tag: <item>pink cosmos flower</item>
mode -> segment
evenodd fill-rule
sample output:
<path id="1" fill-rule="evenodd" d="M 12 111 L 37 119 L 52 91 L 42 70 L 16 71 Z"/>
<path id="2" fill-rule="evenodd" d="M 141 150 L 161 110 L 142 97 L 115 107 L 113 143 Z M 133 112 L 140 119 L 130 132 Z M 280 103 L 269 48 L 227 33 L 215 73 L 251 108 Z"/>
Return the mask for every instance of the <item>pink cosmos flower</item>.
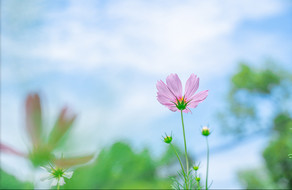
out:
<path id="1" fill-rule="evenodd" d="M 66 168 L 87 163 L 94 158 L 94 154 L 87 155 L 67 158 L 58 158 L 54 155 L 54 151 L 60 147 L 60 142 L 69 131 L 73 124 L 77 116 L 76 114 L 71 111 L 68 107 L 65 107 L 61 110 L 57 120 L 48 137 L 48 139 L 44 138 L 45 134 L 45 129 L 43 124 L 42 109 L 40 96 L 36 93 L 32 93 L 27 96 L 25 103 L 26 130 L 32 145 L 31 150 L 27 153 L 19 151 L 11 147 L 0 142 L 0 153 L 4 152 L 10 154 L 29 159 L 35 167 L 46 164 L 46 163 L 50 162 L 54 164 L 59 167 Z"/>
<path id="2" fill-rule="evenodd" d="M 186 113 L 191 112 L 189 108 L 196 108 L 200 102 L 201 102 L 207 98 L 208 94 L 208 90 L 206 90 L 196 93 L 197 90 L 199 86 L 199 79 L 195 74 L 191 74 L 189 78 L 186 83 L 184 95 L 182 93 L 182 84 L 177 74 L 170 74 L 166 79 L 166 85 L 162 80 L 158 81 L 156 86 L 158 91 L 157 94 L 157 100 L 163 105 L 164 105 L 174 112 L 178 111 L 182 111 Z"/>

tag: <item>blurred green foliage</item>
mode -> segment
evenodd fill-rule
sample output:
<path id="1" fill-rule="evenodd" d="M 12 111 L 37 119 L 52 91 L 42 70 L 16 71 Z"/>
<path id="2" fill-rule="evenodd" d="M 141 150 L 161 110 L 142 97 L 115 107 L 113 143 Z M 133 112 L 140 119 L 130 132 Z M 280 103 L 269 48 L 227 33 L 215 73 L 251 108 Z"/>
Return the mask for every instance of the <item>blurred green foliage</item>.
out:
<path id="1" fill-rule="evenodd" d="M 244 170 L 239 172 L 238 176 L 242 184 L 247 188 L 287 188 L 292 189 L 292 159 L 288 159 L 288 154 L 292 152 L 292 111 L 291 107 L 292 93 L 292 74 L 276 65 L 275 63 L 268 62 L 261 68 L 256 68 L 244 63 L 240 64 L 239 71 L 231 78 L 231 87 L 228 95 L 227 108 L 219 116 L 221 121 L 223 132 L 231 134 L 238 140 L 255 136 L 266 135 L 270 138 L 269 143 L 263 152 L 263 165 L 258 168 Z"/>
<path id="2" fill-rule="evenodd" d="M 259 168 L 251 169 L 238 172 L 238 176 L 242 185 L 247 189 L 276 189 L 279 187 L 272 181 L 271 177 L 266 169 L 266 168 L 261 167 Z"/>
<path id="3" fill-rule="evenodd" d="M 5 172 L 1 169 L 0 170 L 0 189 L 33 189 L 33 184 L 28 182 L 22 182 L 17 179 L 13 176 Z"/>
<path id="4" fill-rule="evenodd" d="M 74 172 L 73 177 L 69 180 L 65 178 L 66 184 L 60 187 L 62 189 L 101 189 L 105 188 L 110 189 L 167 189 L 171 188 L 172 180 L 169 178 L 177 176 L 176 172 L 178 167 L 175 155 L 169 145 L 168 147 L 160 158 L 154 158 L 149 149 L 145 148 L 139 152 L 134 151 L 129 144 L 122 142 L 116 142 L 110 147 L 103 148 L 94 162 L 82 167 L 77 168 Z M 1 189 L 13 188 L 18 189 L 28 188 L 30 189 L 34 187 L 30 182 L 21 182 L 14 177 L 6 173 L 1 170 L 1 183 L 0 185 Z M 178 149 L 180 155 L 183 152 Z"/>
<path id="5" fill-rule="evenodd" d="M 240 65 L 240 70 L 237 74 L 232 77 L 233 88 L 236 89 L 245 89 L 249 91 L 250 92 L 254 92 L 266 94 L 270 94 L 273 87 L 280 84 L 282 77 L 276 72 L 271 68 L 267 68 L 260 70 L 256 70 L 247 65 L 243 63 L 243 64 Z"/>
<path id="6" fill-rule="evenodd" d="M 281 68 L 271 61 L 267 61 L 261 68 L 256 68 L 244 63 L 239 64 L 239 69 L 231 78 L 230 88 L 226 98 L 226 108 L 217 114 L 222 126 L 222 132 L 225 134 L 229 134 L 236 135 L 238 139 L 263 131 L 272 130 L 272 124 L 273 120 L 278 114 L 291 111 L 291 104 L 289 107 L 289 101 L 291 101 L 292 91 L 291 84 L 292 86 L 292 78 L 291 73 Z M 272 112 L 273 116 L 269 118 L 265 118 L 263 110 L 268 112 Z M 265 108 L 266 105 L 271 107 Z"/>
<path id="7" fill-rule="evenodd" d="M 238 176 L 243 184 L 246 185 L 246 188 L 272 188 L 279 189 L 292 188 L 292 160 L 288 158 L 288 154 L 292 152 L 292 118 L 287 114 L 280 114 L 275 118 L 273 128 L 274 131 L 271 137 L 269 144 L 263 152 L 264 168 L 253 169 L 239 172 Z"/>
<path id="8" fill-rule="evenodd" d="M 267 148 L 264 150 L 263 155 L 270 175 L 272 179 L 278 186 L 278 188 L 287 188 L 292 189 L 292 160 L 288 158 L 287 154 L 292 153 L 292 117 L 287 114 L 288 113 L 284 113 L 277 116 L 274 121 L 274 133 L 272 134 L 272 138 Z"/>
<path id="9" fill-rule="evenodd" d="M 148 149 L 144 149 L 140 152 L 135 152 L 128 144 L 121 142 L 117 142 L 109 148 L 103 148 L 95 162 L 91 164 L 78 169 L 74 173 L 73 177 L 67 183 L 64 187 L 66 189 L 87 189 L 98 189 L 107 188 L 112 189 L 116 188 L 153 189 L 169 189 L 172 182 L 169 177 L 174 173 L 170 170 L 170 166 L 175 162 L 175 154 L 169 150 L 159 159 L 154 159 Z M 165 175 L 160 174 L 161 171 L 166 171 Z"/>

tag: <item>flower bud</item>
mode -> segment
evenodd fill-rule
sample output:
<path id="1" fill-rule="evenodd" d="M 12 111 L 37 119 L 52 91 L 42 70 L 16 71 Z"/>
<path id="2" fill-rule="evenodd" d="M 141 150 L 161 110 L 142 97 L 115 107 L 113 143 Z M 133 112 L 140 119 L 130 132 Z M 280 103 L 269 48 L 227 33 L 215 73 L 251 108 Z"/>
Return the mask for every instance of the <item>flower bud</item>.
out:
<path id="1" fill-rule="evenodd" d="M 199 168 L 199 166 L 193 166 L 193 168 L 196 172 Z"/>
<path id="2" fill-rule="evenodd" d="M 205 125 L 202 129 L 202 135 L 207 137 L 208 136 L 210 135 L 210 131 L 208 127 L 206 126 Z"/>
<path id="3" fill-rule="evenodd" d="M 200 177 L 196 177 L 196 181 L 199 182 L 200 182 Z"/>
<path id="4" fill-rule="evenodd" d="M 172 136 L 165 136 L 164 138 L 164 142 L 168 144 L 170 144 L 172 141 Z"/>

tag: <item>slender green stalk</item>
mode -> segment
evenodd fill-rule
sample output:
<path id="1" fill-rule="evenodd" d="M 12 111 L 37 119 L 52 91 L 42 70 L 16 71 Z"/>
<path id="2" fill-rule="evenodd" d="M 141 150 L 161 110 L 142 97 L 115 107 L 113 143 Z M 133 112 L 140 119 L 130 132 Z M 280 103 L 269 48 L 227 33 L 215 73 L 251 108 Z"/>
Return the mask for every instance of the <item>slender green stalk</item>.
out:
<path id="1" fill-rule="evenodd" d="M 182 124 L 183 132 L 184 142 L 185 152 L 186 162 L 186 166 L 187 174 L 186 172 L 187 178 L 186 189 L 188 189 L 189 172 L 189 165 L 188 160 L 187 149 L 186 142 L 185 131 L 184 126 L 183 115 L 183 111 L 181 111 L 181 116 Z"/>
<path id="2" fill-rule="evenodd" d="M 208 177 L 209 163 L 209 148 L 208 141 L 208 137 L 206 136 L 207 151 L 207 164 L 206 179 L 206 190 L 208 190 Z"/>
<path id="3" fill-rule="evenodd" d="M 60 188 L 59 181 L 61 179 L 58 179 L 57 186 L 57 190 L 61 189 Z"/>
<path id="4" fill-rule="evenodd" d="M 200 190 L 201 188 L 200 184 L 197 180 L 197 189 Z"/>
<path id="5" fill-rule="evenodd" d="M 187 180 L 185 172 L 180 158 L 174 146 L 170 143 L 170 144 L 174 151 L 179 161 L 183 174 L 185 179 L 185 183 L 187 183 Z"/>
<path id="6" fill-rule="evenodd" d="M 197 189 L 200 190 L 199 180 L 198 182 L 197 180 L 198 174 L 197 176 L 197 171 L 195 171 L 195 177 L 197 185 Z"/>

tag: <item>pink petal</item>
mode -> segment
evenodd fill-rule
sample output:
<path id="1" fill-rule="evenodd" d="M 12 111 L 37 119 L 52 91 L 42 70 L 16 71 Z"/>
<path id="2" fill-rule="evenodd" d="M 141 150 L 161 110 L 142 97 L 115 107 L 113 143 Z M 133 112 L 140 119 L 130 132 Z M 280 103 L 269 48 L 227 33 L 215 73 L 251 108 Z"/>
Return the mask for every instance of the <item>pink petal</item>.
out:
<path id="1" fill-rule="evenodd" d="M 57 166 L 63 168 L 69 168 L 73 166 L 85 164 L 93 160 L 94 158 L 94 154 L 92 154 L 90 155 L 77 157 L 67 158 L 56 159 L 52 162 Z"/>
<path id="2" fill-rule="evenodd" d="M 189 108 L 188 107 L 182 111 L 184 112 L 185 113 L 191 112 Z"/>
<path id="3" fill-rule="evenodd" d="M 196 108 L 200 102 L 195 102 L 193 101 L 189 103 L 187 107 L 192 108 Z"/>
<path id="4" fill-rule="evenodd" d="M 160 80 L 160 81 L 157 82 L 156 86 L 158 91 L 157 94 L 165 97 L 169 99 L 170 103 L 171 101 L 175 101 L 176 99 L 175 95 L 173 94 L 164 82 Z"/>
<path id="5" fill-rule="evenodd" d="M 38 94 L 29 94 L 26 99 L 26 107 L 25 105 L 26 110 L 25 115 L 26 113 L 26 129 L 29 135 L 34 147 L 38 147 L 41 143 L 42 139 L 41 140 L 42 128 L 42 112 L 40 98 Z"/>
<path id="6" fill-rule="evenodd" d="M 187 81 L 186 83 L 185 90 L 185 96 L 184 94 L 185 99 L 189 100 L 190 96 L 191 98 L 197 90 L 199 86 L 199 78 L 197 78 L 197 76 L 193 74 L 191 74 L 191 75 Z"/>
<path id="7" fill-rule="evenodd" d="M 59 142 L 63 137 L 69 130 L 72 126 L 77 116 L 76 114 L 71 111 L 68 107 L 64 107 L 61 111 L 57 120 L 49 136 L 49 140 L 48 141 L 51 146 L 53 149 L 56 148 Z"/>
<path id="8" fill-rule="evenodd" d="M 170 110 L 174 112 L 179 111 L 177 107 L 175 106 L 167 106 L 169 110 Z"/>
<path id="9" fill-rule="evenodd" d="M 157 100 L 162 104 L 168 106 L 172 106 L 175 104 L 170 101 L 172 100 L 170 100 L 166 97 L 160 94 L 157 95 Z"/>
<path id="10" fill-rule="evenodd" d="M 178 110 L 174 103 L 170 102 L 168 98 L 164 96 L 160 95 L 157 95 L 157 99 L 161 104 L 166 106 L 169 109 L 174 112 Z"/>
<path id="11" fill-rule="evenodd" d="M 8 146 L 1 143 L 0 144 L 0 152 L 3 152 L 13 154 L 21 157 L 25 157 L 28 156 L 24 153 L 18 151 Z"/>
<path id="12" fill-rule="evenodd" d="M 206 91 L 202 91 L 198 93 L 193 96 L 191 102 L 189 102 L 188 107 L 193 108 L 197 107 L 198 104 L 204 100 L 205 100 L 208 95 L 208 90 L 204 90 Z"/>
<path id="13" fill-rule="evenodd" d="M 166 78 L 166 82 L 168 87 L 175 96 L 177 98 L 181 98 L 182 96 L 182 85 L 180 80 L 177 74 L 171 74 Z"/>
<path id="14" fill-rule="evenodd" d="M 161 104 L 166 106 L 169 109 L 174 112 L 178 110 L 174 103 L 172 103 L 176 101 L 176 97 L 175 96 L 170 90 L 164 82 L 160 80 L 161 81 L 158 81 L 156 86 L 158 91 L 157 94 L 157 99 Z"/>
<path id="15" fill-rule="evenodd" d="M 208 95 L 208 90 L 203 90 L 205 91 L 202 91 L 196 94 L 192 97 L 192 101 L 201 101 L 205 100 Z"/>

